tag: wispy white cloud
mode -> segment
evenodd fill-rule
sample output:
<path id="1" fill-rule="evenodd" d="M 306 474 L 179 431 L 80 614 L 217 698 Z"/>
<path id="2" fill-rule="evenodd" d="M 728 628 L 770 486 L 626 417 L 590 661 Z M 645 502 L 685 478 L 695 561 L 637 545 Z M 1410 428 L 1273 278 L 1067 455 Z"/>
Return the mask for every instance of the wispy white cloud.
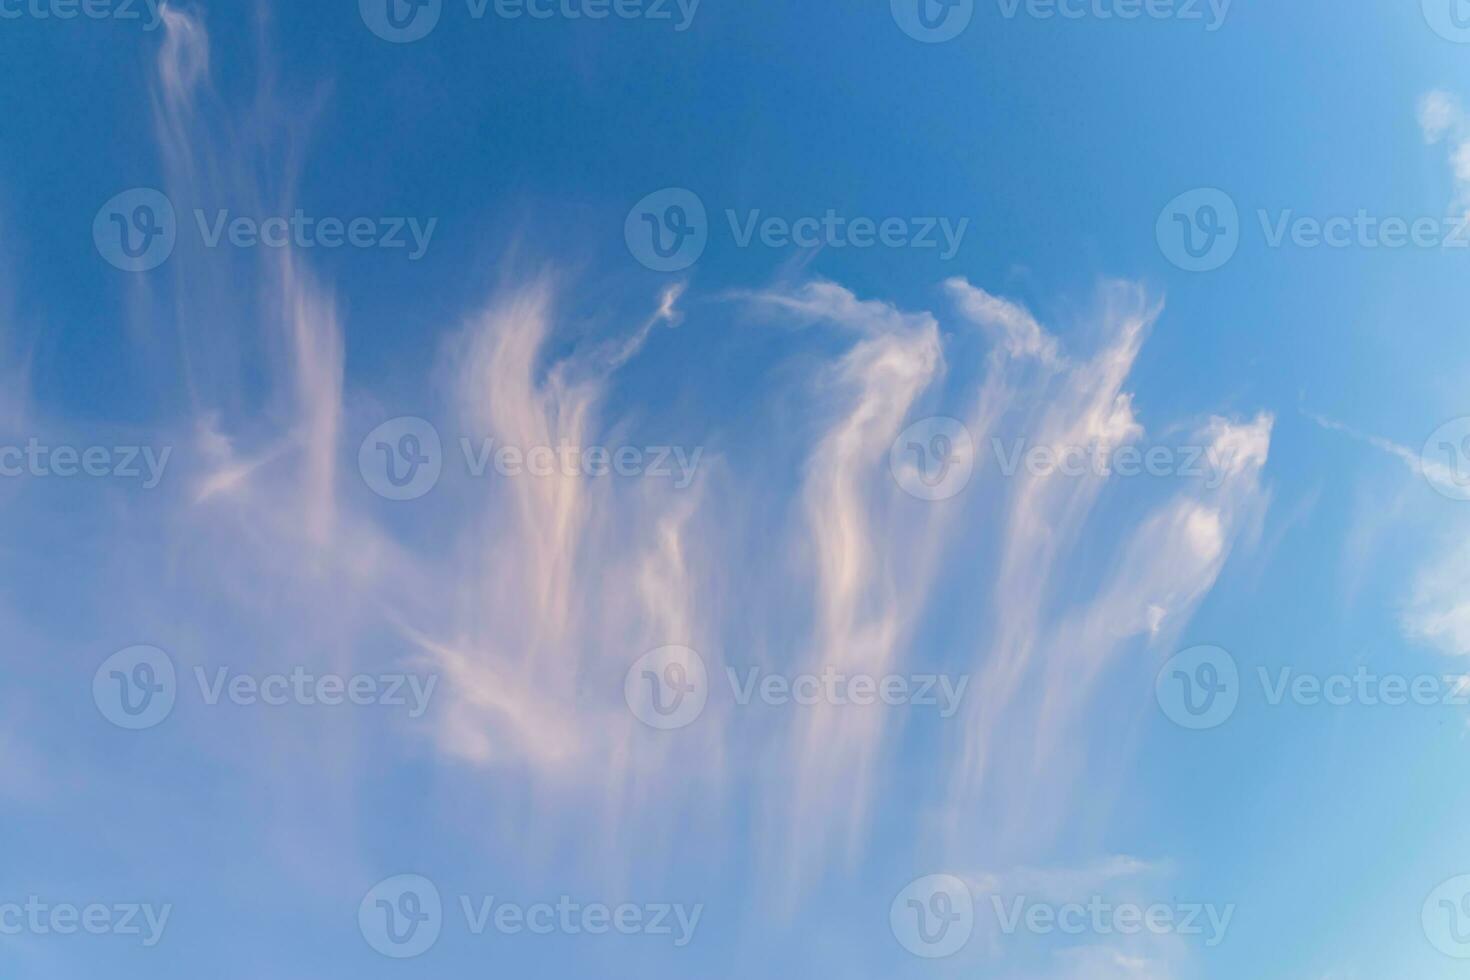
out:
<path id="1" fill-rule="evenodd" d="M 1442 90 L 1432 90 L 1421 97 L 1418 108 L 1418 118 L 1425 141 L 1431 145 L 1445 144 L 1455 186 L 1453 208 L 1463 213 L 1470 205 L 1470 126 L 1459 100 L 1452 94 Z"/>
<path id="2" fill-rule="evenodd" d="M 876 802 L 890 802 L 904 715 L 825 704 L 790 713 L 756 743 L 734 737 L 729 705 L 715 697 L 699 722 L 677 733 L 652 733 L 622 703 L 623 672 L 645 651 L 675 643 L 701 650 L 717 685 L 739 639 L 786 670 L 879 675 L 925 668 L 977 674 L 972 696 L 926 756 L 936 796 L 913 804 L 952 826 L 1000 826 L 994 846 L 1021 839 L 1037 855 L 1070 818 L 1069 777 L 1081 763 L 1098 680 L 1131 649 L 1162 650 L 1181 630 L 1262 507 L 1272 419 L 1205 418 L 1196 437 L 1228 461 L 1219 486 L 1176 485 L 1122 525 L 1096 516 L 1107 477 L 982 473 L 966 496 L 940 507 L 906 497 L 887 469 L 892 442 L 916 418 L 941 409 L 963 417 L 978 443 L 1012 426 L 1035 444 L 1129 446 L 1145 435 L 1127 382 L 1139 350 L 1162 308 L 1134 285 L 1108 284 L 1096 315 L 1101 341 L 1092 355 L 1070 352 L 1023 307 L 956 278 L 943 284 L 961 330 L 982 331 L 994 344 L 977 385 L 948 391 L 944 313 L 905 310 L 822 280 L 768 288 L 739 297 L 753 315 L 829 331 L 818 368 L 791 397 L 801 416 L 765 440 L 772 457 L 803 460 L 777 481 L 726 456 L 715 434 L 696 483 L 686 490 L 561 473 L 467 490 L 447 480 L 435 492 L 431 531 L 384 519 L 347 465 L 355 437 L 392 412 L 346 377 L 345 352 L 353 326 L 329 283 L 295 252 L 248 267 L 238 256 L 218 259 L 249 285 L 176 255 L 172 301 L 191 393 L 195 470 L 168 549 L 213 608 L 249 620 L 264 657 L 319 658 L 340 666 L 382 649 L 442 674 L 439 708 L 409 735 L 452 776 L 452 791 L 483 785 L 533 802 L 523 835 L 569 838 L 624 862 L 632 839 L 718 823 L 722 795 L 750 793 L 760 853 L 792 899 L 820 875 L 865 855 Z M 627 423 L 611 413 L 621 376 L 663 329 L 684 320 L 684 286 L 669 287 L 609 340 L 567 349 L 557 316 L 569 287 L 553 273 L 511 278 L 448 336 L 421 398 L 463 432 L 513 446 L 603 445 Z M 193 15 L 171 11 L 158 68 L 156 110 L 172 195 L 182 202 L 221 196 L 289 210 L 295 142 L 199 124 L 198 101 L 209 97 L 207 35 Z M 937 654 L 914 646 L 950 582 L 973 580 L 978 638 Z M 752 520 L 755 511 L 782 546 L 766 568 L 748 569 L 725 528 Z M 1084 545 L 1103 565 L 1086 587 L 1063 583 Z M 346 815 L 354 793 L 350 771 L 328 785 Z M 303 757 L 336 749 L 280 734 Z M 254 320 L 213 319 L 219 310 L 258 311 Z M 248 373 L 265 381 L 262 395 L 239 380 Z"/>
<path id="3" fill-rule="evenodd" d="M 1459 543 L 1457 535 L 1456 542 L 1447 548 L 1439 547 L 1436 555 L 1423 566 L 1414 581 L 1400 619 L 1404 635 L 1454 656 L 1470 656 L 1470 592 L 1465 588 L 1470 579 L 1470 549 Z M 1458 476 L 1449 465 L 1426 457 L 1421 453 L 1388 439 L 1362 432 L 1348 425 L 1320 415 L 1307 413 L 1308 417 L 1325 429 L 1343 434 L 1399 461 L 1409 471 L 1452 498 L 1458 498 L 1463 492 Z"/>
<path id="4" fill-rule="evenodd" d="M 976 652 L 977 696 L 966 705 L 963 755 L 952 774 L 949 817 L 954 834 L 974 821 L 977 807 L 1005 828 L 1006 847 L 1044 841 L 1066 822 L 1086 754 L 1088 710 L 1095 683 L 1122 652 L 1140 643 L 1161 651 L 1183 630 L 1200 598 L 1213 586 L 1236 538 L 1252 531 L 1266 501 L 1259 479 L 1269 451 L 1272 418 L 1263 415 L 1241 423 L 1215 417 L 1201 427 L 1191 441 L 1227 464 L 1216 487 L 1181 479 L 1174 494 L 1129 526 L 1113 529 L 1114 546 L 1107 572 L 1091 597 L 1064 594 L 1055 586 L 1086 535 L 1099 533 L 1093 514 L 1109 478 L 1095 473 L 1079 476 L 1021 471 L 1001 489 L 1000 549 L 990 634 Z M 1145 434 L 1125 385 L 1142 342 L 1162 310 L 1134 287 L 1114 283 L 1105 289 L 1100 306 L 1101 340 L 1098 352 L 1086 359 L 1053 354 L 1042 375 L 1024 374 L 1010 353 L 1060 350 L 1053 339 L 1007 345 L 1007 359 L 996 364 L 977 400 L 974 429 L 988 433 L 1002 417 L 1033 445 L 1122 447 L 1136 444 Z M 1020 318 L 1014 310 L 998 315 L 996 300 L 957 280 L 949 284 L 964 314 L 979 312 L 982 325 Z M 1005 780 L 994 786 L 991 771 L 998 757 L 1004 760 Z M 1033 337 L 1040 326 L 1026 319 L 1022 336 Z M 997 798 L 1012 801 L 1010 806 L 986 805 Z"/>

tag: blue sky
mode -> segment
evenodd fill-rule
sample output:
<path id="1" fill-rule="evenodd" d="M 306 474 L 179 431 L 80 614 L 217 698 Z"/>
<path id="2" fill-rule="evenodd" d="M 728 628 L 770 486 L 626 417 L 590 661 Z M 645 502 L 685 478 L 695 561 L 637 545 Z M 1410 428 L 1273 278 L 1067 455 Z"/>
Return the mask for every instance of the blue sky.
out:
<path id="1" fill-rule="evenodd" d="M 1470 840 L 1463 817 L 1470 642 L 1467 357 L 1470 63 L 1456 3 L 1062 2 L 908 3 L 429 3 L 382 3 L 135 2 L 0 0 L 0 57 L 11 71 L 0 137 L 0 579 L 9 681 L 0 690 L 0 954 L 7 977 L 376 978 L 489 974 L 1342 980 L 1459 976 L 1470 941 Z M 1134 912 L 1167 926 L 1119 929 Z"/>

